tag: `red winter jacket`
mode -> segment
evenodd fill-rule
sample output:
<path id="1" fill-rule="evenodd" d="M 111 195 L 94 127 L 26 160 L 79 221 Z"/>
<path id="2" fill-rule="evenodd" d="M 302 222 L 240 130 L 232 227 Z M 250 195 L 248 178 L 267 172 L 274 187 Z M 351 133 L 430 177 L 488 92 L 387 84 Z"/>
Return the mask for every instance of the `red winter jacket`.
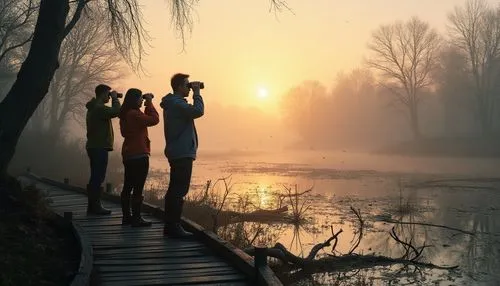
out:
<path id="1" fill-rule="evenodd" d="M 132 158 L 143 155 L 149 155 L 151 150 L 150 147 L 150 142 L 148 135 L 147 127 L 157 125 L 159 122 L 159 116 L 152 103 L 145 102 L 145 109 L 144 113 L 139 109 L 130 109 L 125 115 L 120 117 L 120 127 L 121 135 L 125 138 L 122 147 L 122 154 L 123 160 L 131 159 Z"/>

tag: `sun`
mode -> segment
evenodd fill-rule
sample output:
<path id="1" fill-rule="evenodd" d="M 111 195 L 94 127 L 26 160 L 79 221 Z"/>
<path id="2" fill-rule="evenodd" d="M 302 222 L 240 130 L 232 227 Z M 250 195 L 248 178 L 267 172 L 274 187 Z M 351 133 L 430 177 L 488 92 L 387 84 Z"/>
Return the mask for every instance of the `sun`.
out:
<path id="1" fill-rule="evenodd" d="M 260 98 L 264 98 L 268 97 L 269 93 L 267 88 L 263 87 L 259 87 L 257 91 L 257 96 Z"/>

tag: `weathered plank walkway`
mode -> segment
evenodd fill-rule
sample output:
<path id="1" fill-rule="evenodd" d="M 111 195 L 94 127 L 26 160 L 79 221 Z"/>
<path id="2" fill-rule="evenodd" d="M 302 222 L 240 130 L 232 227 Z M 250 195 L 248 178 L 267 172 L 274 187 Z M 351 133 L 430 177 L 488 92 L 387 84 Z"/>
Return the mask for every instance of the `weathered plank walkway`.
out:
<path id="1" fill-rule="evenodd" d="M 85 194 L 41 181 L 34 177 L 23 176 L 19 178 L 26 184 L 35 184 L 38 189 L 44 190 L 50 199 L 50 207 L 58 213 L 73 212 L 73 220 L 83 229 L 93 246 L 94 269 L 101 286 L 168 285 L 189 285 L 193 284 L 214 285 L 256 285 L 254 277 L 244 272 L 233 262 L 216 253 L 216 247 L 199 238 L 186 240 L 171 239 L 163 237 L 162 231 L 163 223 L 160 219 L 144 213 L 144 218 L 153 221 L 152 227 L 144 228 L 135 228 L 121 225 L 121 210 L 119 204 L 108 201 L 103 201 L 104 206 L 112 210 L 112 216 L 86 216 L 86 209 L 87 198 Z M 270 279 L 278 282 L 280 280 Z"/>

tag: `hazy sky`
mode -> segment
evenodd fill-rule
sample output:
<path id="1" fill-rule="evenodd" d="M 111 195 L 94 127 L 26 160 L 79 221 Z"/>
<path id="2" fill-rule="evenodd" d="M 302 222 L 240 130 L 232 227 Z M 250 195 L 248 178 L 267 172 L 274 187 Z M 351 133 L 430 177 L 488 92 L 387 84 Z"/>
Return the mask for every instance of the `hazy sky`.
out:
<path id="1" fill-rule="evenodd" d="M 216 101 L 229 105 L 256 106 L 275 114 L 279 96 L 293 86 L 305 80 L 319 80 L 329 88 L 340 70 L 348 70 L 361 64 L 371 32 L 381 24 L 407 19 L 415 15 L 428 22 L 440 31 L 446 31 L 447 15 L 457 5 L 461 5 L 466 1 L 458 0 L 355 0 L 350 1 L 318 0 L 311 1 L 288 0 L 292 13 L 285 11 L 277 15 L 269 11 L 269 0 L 219 0 L 201 1 L 196 7 L 193 32 L 188 36 L 186 50 L 182 53 L 182 43 L 173 30 L 169 15 L 169 1 L 163 0 L 142 1 L 146 28 L 154 38 L 143 63 L 150 75 L 140 77 L 130 76 L 123 88 L 133 85 L 161 96 L 170 91 L 169 80 L 174 72 L 185 72 L 191 74 L 191 80 L 203 80 L 206 84 L 205 96 L 208 101 Z M 259 88 L 268 90 L 267 98 L 258 98 Z"/>

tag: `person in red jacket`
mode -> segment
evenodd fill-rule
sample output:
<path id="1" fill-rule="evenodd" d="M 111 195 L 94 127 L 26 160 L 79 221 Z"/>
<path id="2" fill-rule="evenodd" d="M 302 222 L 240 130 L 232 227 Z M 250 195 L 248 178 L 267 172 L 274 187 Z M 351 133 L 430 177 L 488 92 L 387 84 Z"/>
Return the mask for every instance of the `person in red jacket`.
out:
<path id="1" fill-rule="evenodd" d="M 125 172 L 124 173 L 124 185 L 121 193 L 122 221 L 122 225 L 130 224 L 135 227 L 150 226 L 151 222 L 144 220 L 141 216 L 141 208 L 143 201 L 143 191 L 145 182 L 149 168 L 150 143 L 147 127 L 159 124 L 159 116 L 152 102 L 153 94 L 148 93 L 143 95 L 141 90 L 134 88 L 130 88 L 127 92 L 120 110 L 120 130 L 124 140 L 122 147 L 122 155 Z M 145 108 L 144 113 L 140 109 L 144 100 Z"/>

